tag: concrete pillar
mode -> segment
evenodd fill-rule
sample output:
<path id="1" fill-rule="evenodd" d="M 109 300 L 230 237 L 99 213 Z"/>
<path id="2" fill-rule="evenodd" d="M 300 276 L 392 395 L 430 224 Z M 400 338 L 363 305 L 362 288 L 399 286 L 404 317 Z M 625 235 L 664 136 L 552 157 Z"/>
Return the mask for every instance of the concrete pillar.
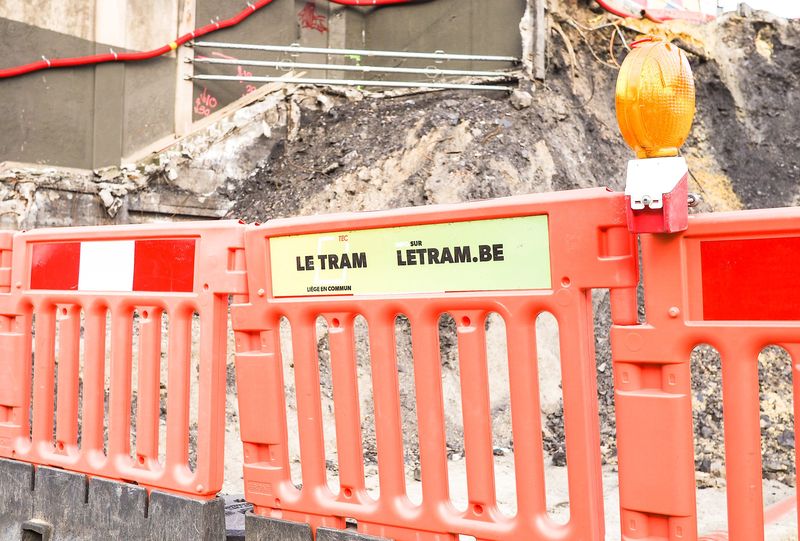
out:
<path id="1" fill-rule="evenodd" d="M 92 168 L 118 164 L 122 152 L 124 121 L 124 100 L 125 90 L 124 86 L 125 68 L 122 64 L 109 63 L 95 66 L 93 124 Z M 126 32 L 126 0 L 97 0 L 95 8 L 95 54 L 109 53 L 110 48 L 107 43 L 124 43 Z"/>
<path id="2" fill-rule="evenodd" d="M 193 74 L 193 65 L 186 60 L 191 61 L 194 57 L 194 49 L 189 47 L 180 47 L 177 51 L 174 132 L 176 136 L 181 136 L 191 131 L 193 112 L 193 84 L 191 80 L 185 78 Z M 179 0 L 177 36 L 190 32 L 196 27 L 196 0 Z"/>
<path id="3" fill-rule="evenodd" d="M 526 0 L 527 4 L 525 13 L 520 24 L 520 31 L 522 35 L 523 49 L 523 64 L 529 77 L 544 81 L 546 72 L 546 49 L 547 25 L 545 4 L 547 0 Z"/>

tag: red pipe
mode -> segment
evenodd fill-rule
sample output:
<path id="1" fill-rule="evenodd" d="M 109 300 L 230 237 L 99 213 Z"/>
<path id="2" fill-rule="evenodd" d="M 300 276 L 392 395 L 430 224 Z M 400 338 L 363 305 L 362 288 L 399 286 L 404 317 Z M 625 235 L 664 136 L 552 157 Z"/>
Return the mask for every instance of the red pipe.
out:
<path id="1" fill-rule="evenodd" d="M 222 29 L 237 25 L 258 10 L 269 4 L 274 0 L 258 0 L 252 4 L 248 2 L 248 7 L 233 17 L 219 22 L 213 22 L 184 35 L 161 47 L 149 51 L 137 52 L 109 53 L 79 57 L 67 58 L 43 59 L 35 62 L 10 68 L 0 69 L 0 79 L 13 77 L 45 69 L 91 65 L 109 62 L 121 62 L 146 60 L 160 56 L 174 50 L 189 41 Z M 380 6 L 384 5 L 408 3 L 414 0 L 328 0 L 335 3 L 350 6 Z"/>
<path id="2" fill-rule="evenodd" d="M 599 5 L 607 11 L 612 14 L 622 18 L 645 18 L 655 23 L 661 23 L 673 20 L 699 20 L 704 22 L 713 18 L 700 13 L 694 12 L 676 12 L 674 16 L 665 12 L 668 10 L 658 10 L 658 16 L 652 10 L 642 9 L 638 14 L 628 13 L 621 11 L 609 4 L 607 0 L 596 0 Z"/>
<path id="3" fill-rule="evenodd" d="M 673 20 L 672 18 L 668 17 L 658 17 L 654 15 L 648 10 L 643 10 L 643 17 L 655 23 L 662 23 L 668 20 Z"/>
<path id="4" fill-rule="evenodd" d="M 634 41 L 630 43 L 630 47 L 631 49 L 636 48 L 639 44 L 652 41 L 655 39 L 651 36 L 646 36 L 642 38 Z"/>
<path id="5" fill-rule="evenodd" d="M 605 0 L 596 0 L 599 5 L 607 11 L 616 16 L 623 18 L 641 18 L 636 15 L 623 12 L 617 9 L 612 6 Z"/>
<path id="6" fill-rule="evenodd" d="M 349 6 L 358 6 L 362 7 L 375 6 L 387 5 L 396 4 L 409 3 L 413 0 L 328 0 L 331 2 L 338 4 Z"/>

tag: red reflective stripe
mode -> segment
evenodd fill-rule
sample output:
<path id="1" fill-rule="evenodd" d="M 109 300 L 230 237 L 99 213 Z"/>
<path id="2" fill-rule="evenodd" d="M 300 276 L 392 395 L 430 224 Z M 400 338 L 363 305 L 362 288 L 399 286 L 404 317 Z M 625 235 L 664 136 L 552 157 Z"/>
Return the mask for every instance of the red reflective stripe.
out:
<path id="1" fill-rule="evenodd" d="M 705 320 L 800 320 L 800 237 L 782 238 L 712 241 L 701 242 L 702 281 L 703 291 L 703 316 Z"/>
<path id="2" fill-rule="evenodd" d="M 79 281 L 80 253 L 80 242 L 70 242 L 68 243 L 46 243 L 33 245 L 31 267 L 31 279 L 30 288 L 36 290 L 77 290 Z"/>
<path id="3" fill-rule="evenodd" d="M 195 239 L 160 239 L 158 240 L 138 240 L 135 245 L 133 291 L 186 292 L 193 292 L 194 276 Z"/>
<path id="4" fill-rule="evenodd" d="M 195 239 L 160 239 L 135 241 L 135 248 L 133 278 L 133 291 L 189 292 L 193 290 L 194 274 Z M 31 290 L 78 290 L 80 273 L 81 242 L 34 244 L 32 252 L 31 275 Z"/>

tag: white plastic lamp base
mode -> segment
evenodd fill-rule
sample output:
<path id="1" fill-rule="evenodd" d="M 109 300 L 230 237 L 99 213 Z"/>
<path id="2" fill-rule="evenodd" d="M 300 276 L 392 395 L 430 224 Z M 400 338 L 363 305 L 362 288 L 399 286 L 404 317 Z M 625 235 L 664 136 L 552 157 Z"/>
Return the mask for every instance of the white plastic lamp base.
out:
<path id="1" fill-rule="evenodd" d="M 635 233 L 672 233 L 685 230 L 688 226 L 688 167 L 684 158 L 680 157 L 632 159 L 628 163 L 625 193 L 629 230 Z"/>
<path id="2" fill-rule="evenodd" d="M 684 157 L 668 157 L 666 158 L 650 158 L 630 160 L 628 163 L 625 195 L 630 196 L 632 209 L 638 210 L 647 207 L 654 209 L 662 208 L 665 195 L 671 193 L 677 185 L 688 173 L 688 166 Z"/>

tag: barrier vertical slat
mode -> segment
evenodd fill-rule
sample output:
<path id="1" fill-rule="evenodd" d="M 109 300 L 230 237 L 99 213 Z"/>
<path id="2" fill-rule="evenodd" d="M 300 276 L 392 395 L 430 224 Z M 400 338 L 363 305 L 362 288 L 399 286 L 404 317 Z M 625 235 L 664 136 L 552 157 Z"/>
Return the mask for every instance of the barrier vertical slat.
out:
<path id="1" fill-rule="evenodd" d="M 32 336 L 34 328 L 34 312 L 32 306 L 27 306 L 23 313 L 21 320 L 17 319 L 18 330 L 22 331 L 24 335 L 24 362 L 23 369 L 25 374 L 33 374 L 34 364 L 33 366 L 34 358 L 33 354 L 34 340 Z M 29 379 L 25 377 L 25 383 L 22 390 L 24 398 L 23 403 L 25 407 L 19 408 L 20 424 L 26 437 L 31 432 L 32 424 L 33 404 L 27 401 L 32 399 L 33 388 L 34 382 L 32 377 Z"/>
<path id="2" fill-rule="evenodd" d="M 618 287 L 610 289 L 609 295 L 612 320 L 616 325 L 635 325 L 638 319 L 637 287 Z M 637 252 L 636 243 L 626 226 L 607 229 L 606 239 L 608 244 L 606 252 L 610 256 L 627 256 Z"/>
<path id="3" fill-rule="evenodd" d="M 559 309 L 554 313 L 558 321 L 561 353 L 562 386 L 567 463 L 569 467 L 570 522 L 582 523 L 586 531 L 594 532 L 599 538 L 603 537 L 604 524 L 602 520 L 604 516 L 601 481 L 602 477 L 599 451 L 600 445 L 599 416 L 596 399 L 597 393 L 591 291 L 562 290 Z M 590 497 L 578 497 L 587 493 Z M 569 329 L 568 333 L 561 329 Z"/>
<path id="4" fill-rule="evenodd" d="M 370 318 L 369 338 L 370 344 L 376 431 L 381 498 L 381 502 L 388 502 L 395 498 L 405 495 L 405 485 L 402 430 L 396 352 L 396 343 L 394 333 L 394 314 L 377 312 L 374 318 Z"/>
<path id="5" fill-rule="evenodd" d="M 292 327 L 293 348 L 295 363 L 296 397 L 303 485 L 310 487 L 318 487 L 327 486 L 321 406 L 319 367 L 314 315 L 303 315 L 303 321 L 290 320 Z"/>
<path id="6" fill-rule="evenodd" d="M 412 337 L 412 348 L 417 405 L 417 420 L 420 434 L 425 434 L 419 440 L 420 465 L 423 501 L 446 501 L 449 494 L 443 400 L 441 362 L 438 353 L 440 349 L 438 333 L 438 324 L 436 316 L 427 312 L 417 317 L 409 314 Z"/>
<path id="7" fill-rule="evenodd" d="M 136 450 L 137 458 L 142 464 L 147 459 L 157 460 L 158 456 L 159 423 L 160 415 L 160 359 L 162 310 L 154 307 L 141 311 L 140 316 L 140 331 L 138 359 L 137 406 L 136 435 Z"/>
<path id="8" fill-rule="evenodd" d="M 517 500 L 517 515 L 523 517 L 535 517 L 546 511 L 546 496 L 541 419 L 540 396 L 535 322 L 526 310 L 513 312 L 506 320 L 507 334 L 507 347 L 509 363 L 509 389 L 512 414 L 511 418 L 514 445 Z"/>
<path id="9" fill-rule="evenodd" d="M 20 388 L 25 378 L 21 376 L 19 363 L 23 360 L 16 357 L 22 353 L 17 351 L 23 343 L 19 334 L 12 334 L 14 318 L 9 316 L 0 315 L 0 348 L 5 351 L 5 355 L 0 358 L 0 435 L 1 441 L 8 441 L 9 429 L 18 422 L 16 418 L 20 409 L 24 409 L 21 398 L 25 397 Z M 30 371 L 25 371 L 21 373 L 29 375 Z"/>
<path id="10" fill-rule="evenodd" d="M 695 471 L 689 353 L 692 344 L 681 332 L 680 282 L 682 273 L 670 264 L 680 241 L 678 236 L 658 235 L 641 235 L 640 240 L 644 273 L 646 325 L 639 325 L 631 290 L 621 295 L 612 290 L 612 303 L 625 303 L 611 311 L 614 322 L 611 333 L 617 437 L 618 467 L 622 535 L 626 538 L 649 538 L 663 534 L 691 541 L 697 538 Z M 648 335 L 652 328 L 659 330 Z"/>
<path id="11" fill-rule="evenodd" d="M 45 442 L 52 442 L 54 417 L 54 395 L 55 391 L 54 378 L 55 338 L 55 306 L 44 304 L 39 306 L 36 316 L 35 355 L 34 371 L 33 410 L 33 424 L 32 435 L 34 441 Z"/>
<path id="12" fill-rule="evenodd" d="M 792 365 L 792 378 L 793 392 L 792 394 L 795 440 L 800 432 L 800 344 L 784 344 L 783 346 L 790 355 L 790 361 Z M 800 472 L 800 448 L 795 444 L 795 482 L 797 485 L 797 472 Z M 798 519 L 798 524 L 800 524 L 800 506 L 795 505 L 795 512 Z"/>
<path id="13" fill-rule="evenodd" d="M 20 407 L 16 400 L 9 399 L 8 394 L 9 383 L 0 382 L 0 427 L 4 424 L 10 424 L 14 415 L 14 411 Z M 13 317 L 0 315 L 0 348 L 11 350 L 13 346 L 10 341 L 6 336 L 11 333 Z M 16 378 L 15 379 L 14 369 L 12 363 L 18 361 L 7 352 L 3 358 L 0 358 L 0 376 L 4 379 L 9 379 L 12 386 Z M 6 435 L 1 433 L 4 428 L 0 428 L 0 438 Z"/>
<path id="14" fill-rule="evenodd" d="M 108 450 L 110 456 L 130 455 L 131 405 L 132 353 L 132 313 L 129 308 L 118 305 L 111 309 L 111 335 L 112 339 L 111 356 L 111 376 L 108 430 Z"/>
<path id="15" fill-rule="evenodd" d="M 26 307 L 23 313 L 16 316 L 0 316 L 0 349 L 6 352 L 0 359 L 0 430 L 0 449 L 8 452 L 13 439 L 23 435 L 26 439 L 30 431 L 30 400 L 32 389 L 32 364 L 32 319 L 30 308 Z"/>
<path id="16" fill-rule="evenodd" d="M 731 541 L 754 541 L 764 539 L 760 421 L 760 410 L 757 349 L 748 344 L 727 342 L 719 346 L 722 363 L 722 380 L 723 412 L 728 508 L 728 523 Z"/>
<path id="17" fill-rule="evenodd" d="M 74 306 L 62 307 L 57 317 L 59 347 L 58 348 L 57 378 L 58 386 L 56 400 L 56 439 L 58 447 L 73 446 L 77 444 L 78 424 L 78 405 L 80 334 L 80 307 Z"/>
<path id="18" fill-rule="evenodd" d="M 295 492 L 290 473 L 286 411 L 287 405 L 283 370 L 284 362 L 281 349 L 280 315 L 273 314 L 266 317 L 268 330 L 260 332 L 238 332 L 236 337 L 237 345 L 236 370 L 237 392 L 239 401 L 241 436 L 244 446 L 245 491 L 249 499 L 256 499 L 271 507 L 275 507 L 275 499 L 280 496 L 278 487 Z M 269 486 L 270 490 L 264 490 L 264 486 Z"/>
<path id="19" fill-rule="evenodd" d="M 348 489 L 356 494 L 364 490 L 365 485 L 360 412 L 357 377 L 357 364 L 354 335 L 353 317 L 338 316 L 333 322 L 329 322 L 329 345 L 330 349 L 334 405 L 336 418 L 336 431 L 337 451 L 341 491 L 339 496 Z"/>
<path id="20" fill-rule="evenodd" d="M 168 366 L 167 427 L 166 466 L 168 470 L 186 463 L 188 457 L 189 433 L 188 429 L 189 421 L 190 377 L 191 355 L 191 324 L 192 308 L 182 305 L 169 312 L 170 328 Z"/>
<path id="21" fill-rule="evenodd" d="M 211 296 L 207 305 L 209 309 L 200 320 L 199 377 L 199 397 L 208 397 L 198 403 L 197 464 L 210 466 L 204 469 L 198 469 L 198 485 L 194 486 L 197 491 L 204 491 L 207 485 L 221 483 L 224 466 L 221 453 L 214 453 L 215 442 L 224 438 L 225 408 L 226 363 L 213 363 L 214 358 L 224 358 L 226 350 L 227 314 L 227 302 L 216 296 Z M 213 479 L 209 476 L 215 470 L 219 479 Z M 216 465 L 210 463 L 212 459 L 217 461 Z"/>
<path id="22" fill-rule="evenodd" d="M 483 515 L 482 506 L 493 507 L 496 499 L 488 375 L 485 333 L 485 313 L 472 311 L 454 313 L 458 326 L 458 345 L 465 453 L 467 472 L 468 495 L 471 507 L 469 511 L 476 515 Z"/>
<path id="23" fill-rule="evenodd" d="M 106 308 L 95 305 L 85 310 L 83 406 L 81 449 L 102 452 L 103 448 L 105 399 L 104 380 L 106 337 Z"/>

